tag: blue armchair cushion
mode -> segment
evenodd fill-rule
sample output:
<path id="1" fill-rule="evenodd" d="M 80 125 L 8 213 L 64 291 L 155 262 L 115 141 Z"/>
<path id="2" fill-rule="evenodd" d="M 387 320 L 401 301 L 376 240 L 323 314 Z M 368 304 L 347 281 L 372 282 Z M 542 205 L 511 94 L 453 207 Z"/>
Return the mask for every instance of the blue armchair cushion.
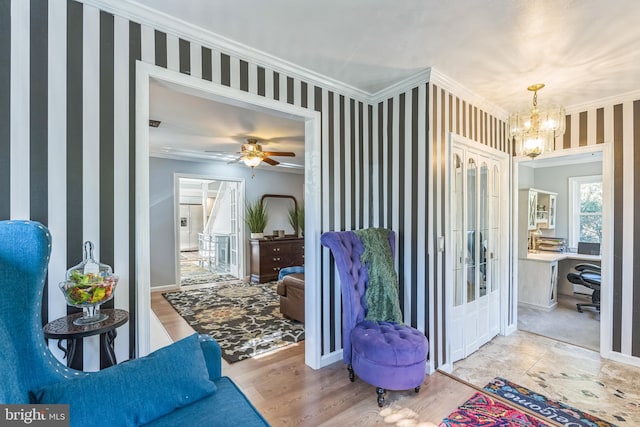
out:
<path id="1" fill-rule="evenodd" d="M 108 425 L 113 426 L 135 426 L 149 422 L 171 412 L 175 409 L 188 405 L 214 393 L 218 389 L 210 379 L 197 334 L 194 334 L 171 345 L 158 350 L 145 357 L 129 361 L 86 376 L 82 376 L 43 387 L 32 391 L 32 403 L 70 404 L 70 426 Z"/>
<path id="2" fill-rule="evenodd" d="M 286 267 L 281 269 L 279 272 L 278 277 L 278 281 L 280 281 L 286 276 L 290 274 L 304 274 L 304 266 L 289 266 L 291 267 Z"/>

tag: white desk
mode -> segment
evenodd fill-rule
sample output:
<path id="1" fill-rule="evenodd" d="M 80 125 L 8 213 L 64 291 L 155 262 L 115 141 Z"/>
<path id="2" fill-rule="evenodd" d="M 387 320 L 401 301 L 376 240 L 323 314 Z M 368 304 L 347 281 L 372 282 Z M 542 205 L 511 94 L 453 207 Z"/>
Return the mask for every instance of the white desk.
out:
<path id="1" fill-rule="evenodd" d="M 596 255 L 580 254 L 569 252 L 557 252 L 539 251 L 537 252 L 529 252 L 525 258 L 520 258 L 523 259 L 552 262 L 553 261 L 561 261 L 566 259 L 583 261 L 600 262 L 601 260 L 601 255 Z"/>
<path id="2" fill-rule="evenodd" d="M 527 256 L 519 259 L 518 268 L 518 300 L 519 304 L 546 311 L 551 311 L 557 306 L 557 293 L 570 295 L 574 292 L 573 287 L 566 279 L 567 274 L 575 264 L 582 262 L 589 262 L 599 264 L 602 256 L 562 252 L 553 252 L 539 251 L 527 253 Z M 585 289 L 586 294 L 589 291 Z"/>

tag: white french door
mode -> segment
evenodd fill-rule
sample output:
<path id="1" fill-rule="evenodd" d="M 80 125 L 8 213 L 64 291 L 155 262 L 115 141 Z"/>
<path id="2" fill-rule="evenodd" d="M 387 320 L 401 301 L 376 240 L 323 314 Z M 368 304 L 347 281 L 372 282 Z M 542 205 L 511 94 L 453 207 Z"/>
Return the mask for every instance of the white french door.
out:
<path id="1" fill-rule="evenodd" d="M 450 315 L 450 324 L 447 328 L 451 354 L 451 362 L 465 358 L 500 332 L 500 294 L 502 278 L 506 277 L 504 270 L 506 262 L 504 237 L 508 228 L 507 218 L 503 218 L 501 206 L 508 204 L 507 184 L 503 170 L 506 166 L 505 156 L 476 143 L 457 141 L 454 136 L 449 161 L 449 188 L 450 224 L 448 260 L 450 279 L 447 288 L 449 294 L 447 298 Z"/>
<path id="2" fill-rule="evenodd" d="M 240 184 L 238 181 L 229 186 L 230 216 L 229 267 L 229 273 L 234 276 L 240 278 L 242 277 L 240 271 L 240 257 L 239 250 L 241 250 L 239 243 L 240 239 L 239 237 L 241 230 L 241 221 L 239 221 L 240 213 L 238 202 L 239 198 L 238 196 Z"/>

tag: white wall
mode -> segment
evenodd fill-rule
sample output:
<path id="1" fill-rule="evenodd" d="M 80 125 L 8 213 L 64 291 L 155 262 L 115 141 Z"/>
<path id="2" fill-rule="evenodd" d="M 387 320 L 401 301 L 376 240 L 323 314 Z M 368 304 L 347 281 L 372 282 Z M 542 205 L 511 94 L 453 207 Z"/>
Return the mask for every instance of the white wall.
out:
<path id="1" fill-rule="evenodd" d="M 228 165 L 223 162 L 209 161 L 203 162 L 175 160 L 151 157 L 149 165 L 150 169 L 150 246 L 151 286 L 174 285 L 176 276 L 175 267 L 176 246 L 174 224 L 174 174 L 176 173 L 223 179 L 243 179 L 245 183 L 245 200 L 254 200 L 265 193 L 293 195 L 300 203 L 303 199 L 304 174 L 276 172 L 266 169 L 257 169 L 252 179 L 250 169 L 239 165 Z M 245 242 L 245 251 L 248 251 L 248 242 Z M 246 267 L 248 270 L 248 258 Z"/>
<path id="2" fill-rule="evenodd" d="M 533 168 L 525 166 L 526 165 L 519 164 L 519 173 L 518 180 L 519 184 L 519 189 L 537 188 L 535 185 L 534 170 Z"/>

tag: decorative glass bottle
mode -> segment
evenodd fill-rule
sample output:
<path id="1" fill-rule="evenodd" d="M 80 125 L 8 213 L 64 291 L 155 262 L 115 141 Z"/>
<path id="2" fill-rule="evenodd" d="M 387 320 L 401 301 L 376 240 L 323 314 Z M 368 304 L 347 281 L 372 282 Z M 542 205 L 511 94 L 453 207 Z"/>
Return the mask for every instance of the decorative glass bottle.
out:
<path id="1" fill-rule="evenodd" d="M 83 262 L 67 270 L 65 280 L 59 286 L 68 304 L 83 309 L 83 316 L 73 321 L 77 325 L 87 325 L 105 320 L 108 316 L 100 312 L 100 305 L 112 299 L 118 280 L 118 276 L 114 275 L 110 266 L 98 262 L 93 258 L 93 242 L 86 241 L 83 247 L 84 251 Z"/>

